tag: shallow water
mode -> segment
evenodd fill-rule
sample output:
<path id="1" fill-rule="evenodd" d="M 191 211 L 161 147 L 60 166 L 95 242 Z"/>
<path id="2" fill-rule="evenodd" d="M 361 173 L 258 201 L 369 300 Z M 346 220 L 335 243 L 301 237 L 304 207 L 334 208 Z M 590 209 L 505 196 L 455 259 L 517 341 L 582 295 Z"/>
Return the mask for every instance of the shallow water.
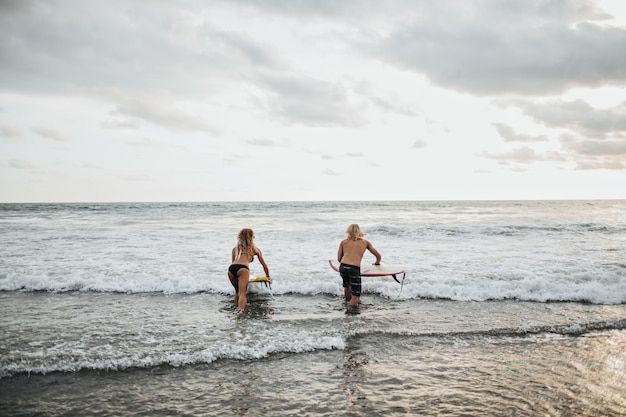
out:
<path id="1" fill-rule="evenodd" d="M 626 415 L 626 205 L 625 201 L 580 202 L 390 202 L 98 204 L 0 205 L 0 401 L 0 415 L 82 416 L 87 415 L 287 415 L 614 416 Z M 359 222 L 383 257 L 383 263 L 403 265 L 408 274 L 402 286 L 390 278 L 364 278 L 362 305 L 350 310 L 342 299 L 341 280 L 328 266 L 348 224 Z M 251 285 L 246 313 L 238 313 L 226 274 L 230 252 L 240 227 L 253 227 L 274 281 L 270 290 L 259 284 Z M 251 265 L 253 275 L 262 271 L 257 261 Z"/>
<path id="2" fill-rule="evenodd" d="M 338 296 L 252 295 L 248 314 L 238 314 L 229 296 L 206 294 L 181 295 L 69 293 L 11 293 L 2 295 L 2 368 L 14 374 L 0 379 L 0 411 L 1 415 L 97 415 L 271 415 L 562 415 L 617 416 L 626 412 L 626 305 L 597 305 L 574 303 L 544 303 L 511 301 L 465 302 L 434 300 L 392 301 L 372 295 L 354 312 Z"/>

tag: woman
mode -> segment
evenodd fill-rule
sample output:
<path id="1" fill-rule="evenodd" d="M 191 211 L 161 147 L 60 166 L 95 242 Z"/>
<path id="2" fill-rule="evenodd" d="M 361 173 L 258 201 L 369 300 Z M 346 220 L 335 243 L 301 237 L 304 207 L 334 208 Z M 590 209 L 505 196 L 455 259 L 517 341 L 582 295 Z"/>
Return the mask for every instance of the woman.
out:
<path id="1" fill-rule="evenodd" d="M 342 278 L 345 298 L 349 303 L 350 306 L 355 306 L 360 302 L 361 288 L 361 283 L 360 266 L 365 250 L 370 251 L 376 258 L 374 265 L 380 265 L 381 257 L 380 253 L 375 249 L 371 243 L 363 238 L 364 234 L 361 230 L 358 224 L 351 224 L 346 231 L 348 237 L 340 243 L 337 258 L 340 263 L 340 274 Z"/>
<path id="2" fill-rule="evenodd" d="M 252 229 L 244 228 L 239 233 L 237 246 L 232 249 L 232 263 L 228 270 L 228 276 L 231 283 L 235 289 L 235 294 L 234 301 L 238 306 L 240 310 L 244 310 L 247 302 L 247 298 L 246 294 L 250 276 L 249 265 L 254 259 L 256 255 L 262 266 L 267 277 L 270 277 L 269 270 L 260 250 L 254 245 L 254 233 Z"/>

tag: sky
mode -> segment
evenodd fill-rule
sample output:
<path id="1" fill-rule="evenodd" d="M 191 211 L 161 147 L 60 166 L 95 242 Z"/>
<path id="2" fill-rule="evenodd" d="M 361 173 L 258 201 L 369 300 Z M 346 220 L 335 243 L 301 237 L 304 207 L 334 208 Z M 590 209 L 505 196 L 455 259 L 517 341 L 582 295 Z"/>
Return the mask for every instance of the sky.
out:
<path id="1" fill-rule="evenodd" d="M 0 0 L 0 202 L 242 201 L 403 200 L 626 199 L 626 2 L 619 0 L 308 0 L 104 0 Z"/>

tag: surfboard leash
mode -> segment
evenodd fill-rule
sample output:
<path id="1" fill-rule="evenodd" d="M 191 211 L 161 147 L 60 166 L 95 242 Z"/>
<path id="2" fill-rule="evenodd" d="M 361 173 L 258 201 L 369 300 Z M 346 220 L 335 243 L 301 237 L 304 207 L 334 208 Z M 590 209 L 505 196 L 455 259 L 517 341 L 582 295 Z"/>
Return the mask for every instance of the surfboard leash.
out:
<path id="1" fill-rule="evenodd" d="M 273 301 L 276 301 L 274 296 L 273 293 L 271 286 L 271 282 L 265 281 L 266 288 L 267 288 Z"/>
<path id="2" fill-rule="evenodd" d="M 395 280 L 401 284 L 400 292 L 398 294 L 392 301 L 397 301 L 399 298 L 402 292 L 405 280 L 406 274 L 406 272 L 403 272 L 403 274 L 401 282 L 396 278 L 396 275 L 392 275 Z"/>

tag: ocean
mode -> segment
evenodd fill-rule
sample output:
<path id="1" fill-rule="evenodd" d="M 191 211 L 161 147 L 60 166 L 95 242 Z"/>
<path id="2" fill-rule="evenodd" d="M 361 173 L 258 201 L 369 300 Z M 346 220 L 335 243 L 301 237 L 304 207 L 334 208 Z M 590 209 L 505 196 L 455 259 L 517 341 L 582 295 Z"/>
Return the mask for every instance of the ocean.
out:
<path id="1" fill-rule="evenodd" d="M 0 416 L 201 416 L 230 415 L 253 416 L 626 416 L 626 200 L 609 201 L 263 202 L 183 203 L 0 204 Z M 342 298 L 341 278 L 329 266 L 350 223 L 358 223 L 381 255 L 383 264 L 403 266 L 407 275 L 401 285 L 389 277 L 363 278 L 362 304 L 351 310 Z M 239 229 L 252 227 L 274 280 L 270 288 L 251 283 L 246 311 L 238 313 L 226 272 Z M 265 275 L 257 260 L 251 264 L 251 275 Z M 366 252 L 364 263 L 375 260 Z"/>

